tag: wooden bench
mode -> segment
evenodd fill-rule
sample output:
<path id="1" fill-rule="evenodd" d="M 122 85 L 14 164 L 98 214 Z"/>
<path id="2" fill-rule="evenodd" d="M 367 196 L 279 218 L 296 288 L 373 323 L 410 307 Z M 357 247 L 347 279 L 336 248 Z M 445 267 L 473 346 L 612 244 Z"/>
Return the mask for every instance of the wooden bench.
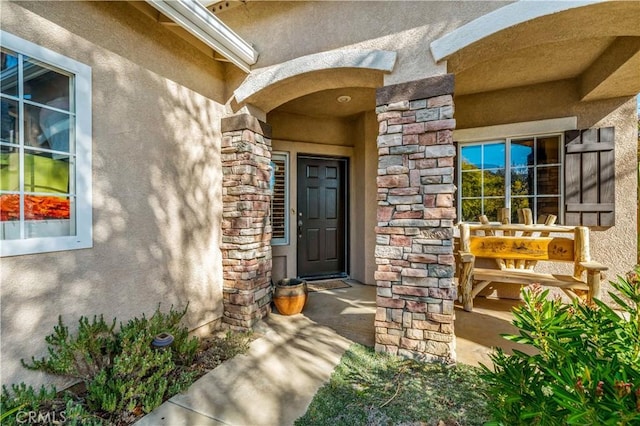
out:
<path id="1" fill-rule="evenodd" d="M 597 262 L 591 261 L 589 250 L 589 229 L 585 227 L 570 227 L 543 225 L 503 224 L 497 225 L 460 223 L 459 259 L 459 281 L 463 306 L 466 311 L 472 311 L 474 298 L 490 283 L 513 283 L 525 285 L 537 283 L 544 286 L 558 287 L 573 299 L 585 294 L 588 300 L 599 297 L 600 285 L 600 273 L 608 268 Z M 539 273 L 534 270 L 538 261 L 561 262 L 573 262 L 573 275 L 566 275 Z M 495 260 L 497 269 L 481 268 L 475 267 L 475 258 L 487 258 Z"/>

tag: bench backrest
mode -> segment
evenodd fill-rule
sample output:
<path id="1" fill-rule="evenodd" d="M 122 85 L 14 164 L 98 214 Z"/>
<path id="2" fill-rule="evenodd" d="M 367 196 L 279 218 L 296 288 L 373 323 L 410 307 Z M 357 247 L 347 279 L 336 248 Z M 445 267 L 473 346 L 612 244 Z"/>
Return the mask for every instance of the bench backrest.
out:
<path id="1" fill-rule="evenodd" d="M 472 253 L 475 257 L 495 259 L 499 269 L 533 269 L 537 261 L 551 261 L 574 262 L 574 275 L 579 276 L 583 271 L 578 262 L 590 262 L 589 247 L 589 230 L 585 227 L 575 227 L 509 224 L 497 225 L 460 223 L 460 248 L 462 252 Z M 549 237 L 550 232 L 555 235 Z"/>
<path id="2" fill-rule="evenodd" d="M 527 236 L 523 237 L 501 236 L 478 236 L 472 235 L 470 238 L 470 252 L 477 257 L 502 259 L 506 260 L 510 259 L 535 260 L 545 260 L 573 262 L 575 260 L 574 251 L 574 243 L 573 239 L 560 237 L 531 237 Z"/>

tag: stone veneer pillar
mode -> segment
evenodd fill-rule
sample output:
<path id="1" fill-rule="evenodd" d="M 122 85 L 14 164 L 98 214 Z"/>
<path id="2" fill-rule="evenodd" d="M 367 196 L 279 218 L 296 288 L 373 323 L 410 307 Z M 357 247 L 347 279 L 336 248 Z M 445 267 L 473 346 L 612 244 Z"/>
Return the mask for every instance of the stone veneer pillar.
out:
<path id="1" fill-rule="evenodd" d="M 454 260 L 452 243 L 455 214 L 453 203 L 455 188 L 453 181 L 455 149 L 452 140 L 452 131 L 455 127 L 453 100 L 453 75 L 443 75 L 417 81 L 380 88 L 377 92 L 377 114 L 379 125 L 379 135 L 377 142 L 379 157 L 377 184 L 378 200 L 375 255 L 376 259 L 377 307 L 375 322 L 375 351 L 392 353 L 421 360 L 455 362 L 454 309 L 456 289 L 453 284 Z"/>
<path id="2" fill-rule="evenodd" d="M 270 126 L 247 114 L 223 118 L 221 124 L 222 132 L 223 212 L 222 231 L 223 295 L 224 310 L 223 321 L 235 328 L 250 328 L 259 320 L 270 313 L 271 291 L 271 272 L 272 266 L 270 210 L 271 192 L 270 188 L 271 134 Z"/>

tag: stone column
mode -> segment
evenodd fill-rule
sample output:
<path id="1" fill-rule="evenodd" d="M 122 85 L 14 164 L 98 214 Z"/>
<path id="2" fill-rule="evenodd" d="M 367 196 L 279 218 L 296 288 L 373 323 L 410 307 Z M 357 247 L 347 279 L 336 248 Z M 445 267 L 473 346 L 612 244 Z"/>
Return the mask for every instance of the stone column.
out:
<path id="1" fill-rule="evenodd" d="M 270 184 L 271 160 L 271 127 L 248 114 L 224 117 L 221 122 L 222 134 L 223 210 L 222 232 L 223 284 L 224 322 L 235 328 L 249 329 L 259 320 L 270 313 L 271 291 L 271 272 L 272 266 L 270 208 L 271 194 Z"/>
<path id="2" fill-rule="evenodd" d="M 455 188 L 453 181 L 455 148 L 452 139 L 452 131 L 455 127 L 453 100 L 453 75 L 443 75 L 417 81 L 380 88 L 377 92 L 377 113 L 379 125 L 378 149 L 379 155 L 377 184 L 378 200 L 375 254 L 376 258 L 377 308 L 375 320 L 376 351 L 387 352 L 421 360 L 455 362 L 454 305 L 457 290 L 453 284 L 454 262 L 452 239 L 455 210 L 453 204 Z"/>

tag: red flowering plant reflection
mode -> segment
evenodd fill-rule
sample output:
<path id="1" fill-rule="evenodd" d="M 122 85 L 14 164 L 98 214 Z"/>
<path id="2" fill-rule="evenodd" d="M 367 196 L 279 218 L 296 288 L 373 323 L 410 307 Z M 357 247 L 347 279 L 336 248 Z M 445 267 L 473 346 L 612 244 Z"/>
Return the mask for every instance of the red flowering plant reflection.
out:
<path id="1" fill-rule="evenodd" d="M 69 199 L 53 196 L 46 196 L 24 195 L 24 204 L 25 220 L 70 219 L 70 204 Z M 0 221 L 6 221 L 19 220 L 20 214 L 20 196 L 17 194 L 5 194 L 0 197 Z"/>

